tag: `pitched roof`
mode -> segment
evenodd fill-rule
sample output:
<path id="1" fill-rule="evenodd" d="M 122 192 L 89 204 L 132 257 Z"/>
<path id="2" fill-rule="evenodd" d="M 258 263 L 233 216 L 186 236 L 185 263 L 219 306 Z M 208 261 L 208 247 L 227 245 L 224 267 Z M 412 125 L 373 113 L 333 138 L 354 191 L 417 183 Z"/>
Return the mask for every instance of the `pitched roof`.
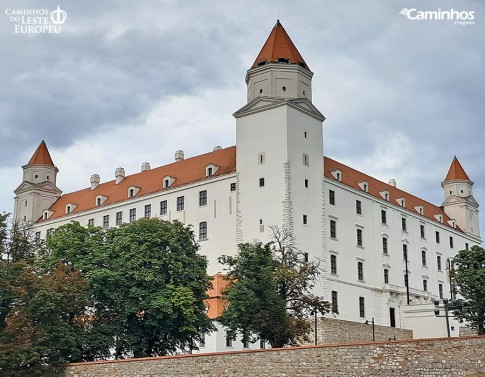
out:
<path id="1" fill-rule="evenodd" d="M 385 198 L 380 194 L 388 191 L 388 201 L 390 205 L 400 206 L 400 200 L 404 198 L 405 204 L 404 208 L 412 212 L 417 213 L 434 222 L 439 222 L 435 216 L 442 216 L 442 224 L 446 226 L 451 227 L 449 223 L 450 219 L 441 208 L 391 185 L 378 180 L 366 174 L 349 167 L 328 157 L 324 157 L 324 174 L 326 178 L 337 181 L 336 177 L 331 172 L 340 171 L 340 182 L 362 192 L 363 190 L 359 183 L 367 182 L 367 193 L 381 200 Z M 423 210 L 422 215 L 418 210 L 421 206 Z M 455 229 L 460 230 L 457 226 Z"/>
<path id="2" fill-rule="evenodd" d="M 40 144 L 29 161 L 27 165 L 45 165 L 54 166 L 54 164 L 52 160 L 49 152 L 45 142 L 43 139 Z"/>
<path id="3" fill-rule="evenodd" d="M 279 58 L 289 59 L 289 64 L 299 64 L 309 70 L 309 68 L 284 28 L 278 20 L 253 64 L 251 68 L 257 67 L 259 63 L 263 61 L 277 63 Z"/>
<path id="4" fill-rule="evenodd" d="M 54 212 L 48 220 L 67 216 L 65 209 L 67 204 L 75 205 L 71 213 L 78 213 L 96 208 L 96 196 L 101 195 L 107 197 L 102 206 L 133 199 L 128 197 L 128 188 L 133 186 L 139 188 L 136 197 L 155 193 L 168 189 L 163 187 L 163 178 L 167 176 L 176 178 L 170 188 L 212 178 L 206 176 L 205 167 L 211 163 L 220 167 L 213 176 L 218 176 L 236 172 L 236 145 L 228 148 L 218 150 L 131 175 L 127 176 L 117 185 L 114 180 L 99 184 L 93 191 L 89 187 L 82 190 L 62 195 L 49 209 Z M 324 157 L 324 174 L 327 179 L 336 180 L 332 172 L 337 170 L 341 171 L 340 182 L 362 192 L 362 188 L 358 183 L 367 182 L 368 188 L 367 193 L 383 201 L 381 193 L 385 191 L 389 192 L 388 205 L 400 206 L 398 199 L 405 199 L 405 208 L 412 212 L 420 214 L 416 208 L 423 208 L 422 215 L 430 220 L 438 222 L 436 215 L 442 216 L 442 225 L 449 226 L 450 219 L 441 208 L 393 186 L 378 180 L 366 174 L 349 167 L 328 157 Z M 42 222 L 47 220 L 40 219 L 37 221 Z"/>
<path id="5" fill-rule="evenodd" d="M 445 181 L 458 180 L 470 180 L 468 176 L 458 160 L 456 156 L 455 156 L 452 162 L 447 175 L 445 179 Z"/>
<path id="6" fill-rule="evenodd" d="M 54 212 L 48 219 L 58 218 L 66 215 L 65 210 L 67 204 L 72 204 L 76 206 L 71 213 L 77 213 L 96 208 L 96 196 L 101 195 L 107 197 L 102 206 L 124 201 L 132 198 L 128 198 L 128 189 L 132 186 L 139 188 L 136 197 L 151 194 L 190 183 L 199 181 L 210 178 L 206 176 L 206 165 L 213 164 L 220 168 L 212 175 L 215 177 L 234 172 L 236 168 L 236 146 L 218 150 L 149 170 L 144 171 L 131 175 L 126 176 L 118 185 L 114 180 L 99 184 L 93 191 L 90 187 L 78 191 L 62 195 L 49 209 Z M 168 189 L 163 187 L 163 179 L 166 175 L 176 179 Z M 37 221 L 41 222 L 46 220 L 40 219 Z"/>
<path id="7" fill-rule="evenodd" d="M 220 274 L 216 274 L 212 276 L 212 288 L 205 293 L 209 296 L 208 299 L 204 300 L 207 308 L 208 308 L 207 315 L 209 319 L 215 319 L 221 316 L 223 312 L 226 305 L 227 301 L 223 296 L 221 292 L 229 283 L 229 281 L 225 279 L 225 275 Z"/>

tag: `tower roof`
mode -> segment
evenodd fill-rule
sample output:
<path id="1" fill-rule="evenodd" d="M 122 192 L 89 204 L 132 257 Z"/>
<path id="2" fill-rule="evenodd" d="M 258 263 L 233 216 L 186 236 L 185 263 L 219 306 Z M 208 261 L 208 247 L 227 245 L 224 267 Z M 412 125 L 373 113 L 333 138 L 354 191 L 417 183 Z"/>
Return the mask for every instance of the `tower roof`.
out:
<path id="1" fill-rule="evenodd" d="M 251 68 L 255 68 L 262 62 L 274 63 L 285 62 L 278 59 L 288 59 L 287 63 L 293 64 L 297 64 L 309 70 L 309 68 L 279 20 L 277 22 L 253 64 Z"/>
<path id="2" fill-rule="evenodd" d="M 452 162 L 447 175 L 445 179 L 445 181 L 458 180 L 470 180 L 470 179 L 461 165 L 456 156 L 454 156 L 454 158 Z"/>
<path id="3" fill-rule="evenodd" d="M 54 166 L 54 164 L 51 157 L 45 142 L 43 139 L 40 144 L 29 161 L 27 165 L 45 165 Z"/>

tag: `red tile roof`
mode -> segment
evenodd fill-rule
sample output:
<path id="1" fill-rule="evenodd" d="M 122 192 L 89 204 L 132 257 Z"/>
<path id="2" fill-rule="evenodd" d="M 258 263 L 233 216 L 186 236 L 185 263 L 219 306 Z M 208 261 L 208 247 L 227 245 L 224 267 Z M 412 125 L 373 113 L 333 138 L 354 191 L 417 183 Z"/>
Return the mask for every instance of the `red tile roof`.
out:
<path id="1" fill-rule="evenodd" d="M 299 64 L 309 70 L 309 68 L 284 28 L 278 20 L 271 32 L 268 38 L 253 64 L 252 68 L 258 67 L 258 63 L 263 61 L 277 63 L 279 58 L 284 58 L 289 59 L 290 64 Z"/>
<path id="2" fill-rule="evenodd" d="M 335 181 L 337 180 L 332 173 L 338 169 L 341 173 L 341 182 L 346 185 L 358 190 L 363 191 L 359 183 L 367 182 L 367 193 L 381 200 L 384 199 L 380 193 L 386 191 L 389 193 L 388 203 L 400 207 L 398 199 L 405 199 L 405 204 L 404 208 L 412 212 L 419 214 L 415 207 L 423 207 L 423 216 L 432 221 L 438 222 L 435 215 L 441 215 L 443 225 L 451 227 L 449 223 L 450 219 L 441 208 L 406 192 L 391 185 L 378 180 L 361 172 L 347 166 L 328 157 L 324 157 L 324 176 Z M 456 230 L 460 230 L 457 226 Z"/>
<path id="3" fill-rule="evenodd" d="M 176 178 L 171 187 L 178 187 L 190 183 L 208 179 L 205 168 L 209 163 L 220 167 L 213 176 L 218 176 L 236 172 L 236 147 L 234 146 L 197 156 L 156 168 L 127 176 L 116 186 L 115 180 L 99 184 L 94 190 L 87 188 L 82 190 L 62 195 L 49 209 L 54 212 L 48 219 L 53 219 L 67 216 L 65 210 L 67 203 L 75 206 L 71 213 L 78 213 L 96 208 L 96 196 L 101 195 L 107 197 L 101 206 L 129 200 L 128 193 L 128 188 L 132 186 L 140 188 L 135 197 L 156 193 L 167 189 L 163 187 L 163 178 L 167 176 Z M 441 215 L 443 224 L 447 226 L 450 219 L 441 208 L 406 192 L 338 162 L 328 157 L 324 157 L 324 173 L 326 178 L 336 180 L 332 172 L 337 170 L 341 171 L 341 183 L 362 191 L 359 183 L 366 181 L 368 185 L 368 194 L 374 196 L 380 200 L 384 200 L 380 193 L 384 191 L 389 192 L 388 204 L 399 206 L 397 199 L 405 199 L 405 208 L 412 212 L 419 213 L 414 207 L 423 207 L 423 216 L 437 223 L 436 215 Z M 459 166 L 464 173 L 459 162 L 454 160 L 452 166 Z M 463 176 L 458 168 L 455 176 Z M 47 220 L 40 219 L 37 221 L 42 222 Z"/>
<path id="4" fill-rule="evenodd" d="M 225 276 L 221 274 L 215 274 L 212 278 L 212 288 L 205 293 L 210 297 L 204 301 L 208 309 L 207 314 L 208 318 L 215 319 L 221 316 L 223 312 L 226 305 L 227 301 L 223 296 L 221 292 L 229 283 L 229 281 L 225 279 Z"/>
<path id="5" fill-rule="evenodd" d="M 456 156 L 455 156 L 452 162 L 447 175 L 444 181 L 461 180 L 470 180 L 468 176 L 458 160 Z"/>
<path id="6" fill-rule="evenodd" d="M 53 213 L 48 219 L 58 218 L 66 215 L 65 210 L 67 204 L 72 204 L 76 207 L 70 212 L 75 214 L 84 211 L 96 208 L 96 196 L 101 195 L 107 197 L 101 206 L 104 206 L 123 201 L 128 200 L 128 189 L 132 186 L 140 188 L 135 197 L 138 197 L 162 191 L 167 189 L 163 187 L 163 178 L 167 176 L 174 177 L 175 180 L 169 189 L 173 187 L 178 187 L 189 183 L 208 179 L 205 168 L 209 164 L 214 164 L 220 168 L 214 173 L 215 177 L 235 172 L 236 166 L 236 150 L 235 146 L 218 150 L 149 170 L 127 176 L 117 185 L 114 180 L 99 184 L 93 191 L 89 188 L 63 195 L 49 208 Z M 39 222 L 45 221 L 40 218 Z"/>
<path id="7" fill-rule="evenodd" d="M 45 165 L 54 166 L 54 164 L 49 153 L 48 149 L 44 140 L 42 140 L 40 144 L 29 161 L 27 165 Z"/>

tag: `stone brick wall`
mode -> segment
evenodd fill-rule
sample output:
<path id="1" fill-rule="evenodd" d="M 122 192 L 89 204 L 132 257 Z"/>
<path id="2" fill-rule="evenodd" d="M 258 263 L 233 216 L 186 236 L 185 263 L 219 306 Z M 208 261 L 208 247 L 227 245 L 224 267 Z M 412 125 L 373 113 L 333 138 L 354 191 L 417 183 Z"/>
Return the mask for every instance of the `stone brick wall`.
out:
<path id="1" fill-rule="evenodd" d="M 368 324 L 329 318 L 319 318 L 317 321 L 317 344 L 333 344 L 340 343 L 363 342 L 373 341 L 372 324 Z M 375 341 L 404 340 L 413 339 L 413 330 L 374 325 Z M 312 320 L 312 329 L 310 333 L 310 340 L 304 345 L 309 345 L 314 344 L 314 333 L 313 326 L 314 322 Z"/>
<path id="2" fill-rule="evenodd" d="M 311 346 L 280 349 L 273 349 L 194 355 L 139 359 L 105 362 L 72 364 L 66 368 L 65 377 L 137 377 L 176 376 L 199 377 L 203 376 L 220 377 L 274 376 L 297 377 L 359 377 L 363 376 L 386 377 L 392 376 L 401 377 L 435 377 L 467 376 L 485 371 L 485 336 L 475 337 L 417 340 L 408 340 L 392 342 L 358 343 L 339 345 Z"/>

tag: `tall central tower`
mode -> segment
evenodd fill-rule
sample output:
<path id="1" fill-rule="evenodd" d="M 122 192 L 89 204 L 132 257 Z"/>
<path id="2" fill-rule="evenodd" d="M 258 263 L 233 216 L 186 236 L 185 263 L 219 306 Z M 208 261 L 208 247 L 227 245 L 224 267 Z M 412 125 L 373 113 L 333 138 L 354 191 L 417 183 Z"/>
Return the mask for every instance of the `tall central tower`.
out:
<path id="1" fill-rule="evenodd" d="M 325 118 L 312 103 L 312 78 L 313 74 L 283 27 L 278 20 L 272 31 L 246 76 L 248 103 L 234 114 L 236 122 L 237 162 L 238 185 L 237 192 L 237 242 L 250 242 L 256 239 L 266 243 L 270 240 L 271 232 L 268 226 L 276 226 L 287 229 L 294 236 L 297 246 L 311 256 L 323 258 L 323 132 L 322 123 Z"/>

